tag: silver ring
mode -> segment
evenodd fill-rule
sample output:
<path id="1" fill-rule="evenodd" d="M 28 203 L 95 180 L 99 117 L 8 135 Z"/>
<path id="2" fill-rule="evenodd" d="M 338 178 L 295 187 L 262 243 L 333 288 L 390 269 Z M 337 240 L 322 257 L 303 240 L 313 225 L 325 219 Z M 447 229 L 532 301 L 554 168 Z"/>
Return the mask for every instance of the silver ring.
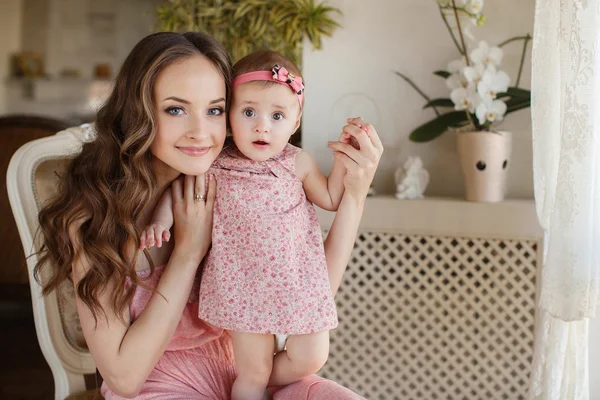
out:
<path id="1" fill-rule="evenodd" d="M 205 196 L 201 194 L 195 193 L 194 196 L 194 201 L 197 202 L 201 202 L 206 200 L 206 198 Z"/>

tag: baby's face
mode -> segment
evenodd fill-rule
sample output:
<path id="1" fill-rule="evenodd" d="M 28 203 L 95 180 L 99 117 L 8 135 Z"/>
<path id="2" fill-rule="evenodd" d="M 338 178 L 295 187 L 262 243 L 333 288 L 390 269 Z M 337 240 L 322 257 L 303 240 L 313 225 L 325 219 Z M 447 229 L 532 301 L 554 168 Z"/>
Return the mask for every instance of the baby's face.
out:
<path id="1" fill-rule="evenodd" d="M 298 98 L 288 86 L 276 83 L 266 84 L 262 81 L 246 82 L 234 90 L 232 103 L 229 117 L 234 141 L 238 149 L 247 157 L 256 161 L 264 161 L 280 153 L 285 147 L 291 136 L 299 126 L 301 114 Z"/>

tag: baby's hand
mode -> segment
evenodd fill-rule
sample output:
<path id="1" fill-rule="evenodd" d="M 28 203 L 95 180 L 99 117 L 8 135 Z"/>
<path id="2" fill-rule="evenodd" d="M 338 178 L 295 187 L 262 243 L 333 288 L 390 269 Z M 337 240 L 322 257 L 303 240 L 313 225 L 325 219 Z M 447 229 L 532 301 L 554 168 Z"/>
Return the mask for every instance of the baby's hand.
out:
<path id="1" fill-rule="evenodd" d="M 151 225 L 144 230 L 141 235 L 140 242 L 140 250 L 147 248 L 153 247 L 155 245 L 159 248 L 162 246 L 163 242 L 168 242 L 171 235 L 169 229 L 161 224 L 156 223 Z"/>

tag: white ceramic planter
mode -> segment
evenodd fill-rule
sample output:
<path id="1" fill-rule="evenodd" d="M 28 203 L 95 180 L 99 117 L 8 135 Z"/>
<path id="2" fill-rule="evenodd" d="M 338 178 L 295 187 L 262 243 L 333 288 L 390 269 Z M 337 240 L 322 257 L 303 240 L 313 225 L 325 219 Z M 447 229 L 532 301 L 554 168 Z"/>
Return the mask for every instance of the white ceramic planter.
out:
<path id="1" fill-rule="evenodd" d="M 507 171 L 510 164 L 512 145 L 512 134 L 508 132 L 497 132 L 478 131 L 474 132 L 457 132 L 457 141 L 458 153 L 463 173 L 465 190 L 465 199 L 469 201 L 482 202 L 499 202 L 504 200 L 507 177 Z"/>

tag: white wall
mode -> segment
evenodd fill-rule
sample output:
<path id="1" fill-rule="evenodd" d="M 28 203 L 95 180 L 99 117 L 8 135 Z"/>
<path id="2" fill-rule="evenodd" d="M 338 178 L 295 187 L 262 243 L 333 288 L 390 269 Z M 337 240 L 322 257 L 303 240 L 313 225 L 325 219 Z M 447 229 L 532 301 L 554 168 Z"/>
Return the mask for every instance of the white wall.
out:
<path id="1" fill-rule="evenodd" d="M 432 112 L 421 110 L 423 99 L 390 71 L 396 69 L 408 75 L 432 97 L 447 97 L 448 93 L 443 83 L 431 75 L 432 70 L 444 68 L 457 54 L 440 18 L 433 0 L 328 0 L 345 14 L 340 19 L 343 29 L 335 32 L 334 37 L 325 39 L 323 51 L 316 51 L 306 48 L 304 52 L 303 71 L 307 86 L 303 125 L 303 143 L 305 148 L 316 156 L 321 167 L 327 170 L 331 164 L 331 155 L 326 146 L 327 140 L 335 140 L 347 116 L 362 115 L 375 123 L 386 148 L 375 182 L 378 192 L 388 193 L 393 191 L 393 169 L 409 155 L 420 155 L 433 177 L 427 195 L 461 196 L 461 178 L 455 151 L 454 136 L 447 134 L 430 143 L 422 144 L 410 143 L 407 138 L 410 131 L 433 116 Z M 533 33 L 534 0 L 486 0 L 484 10 L 488 20 L 484 27 L 472 30 L 477 37 L 496 44 L 510 37 Z M 513 156 L 507 196 L 515 198 L 533 198 L 530 113 L 527 109 L 509 115 L 499 128 L 514 132 Z M 590 386 L 590 400 L 600 400 L 600 318 L 590 319 L 589 342 Z M 515 79 L 522 48 L 517 43 L 505 47 L 504 69 Z M 530 88 L 530 44 L 520 85 Z"/>
<path id="2" fill-rule="evenodd" d="M 336 140 L 347 116 L 361 115 L 373 122 L 382 138 L 386 149 L 375 182 L 375 189 L 381 193 L 393 193 L 393 170 L 410 155 L 420 155 L 431 175 L 431 182 L 426 195 L 462 197 L 462 180 L 456 155 L 454 134 L 447 134 L 430 143 L 418 144 L 407 141 L 410 131 L 434 116 L 433 111 L 422 111 L 423 99 L 392 71 L 397 70 L 407 74 L 431 97 L 450 97 L 442 79 L 431 75 L 434 70 L 445 69 L 448 62 L 457 58 L 457 50 L 450 38 L 433 0 L 330 0 L 329 3 L 341 9 L 345 15 L 339 19 L 343 29 L 336 31 L 333 37 L 324 40 L 322 52 L 305 49 L 303 63 L 304 75 L 307 85 L 303 125 L 303 146 L 316 156 L 320 166 L 327 171 L 331 164 L 331 153 L 326 146 L 327 140 Z M 487 0 L 483 11 L 489 19 L 485 27 L 472 30 L 478 40 L 483 39 L 496 44 L 508 38 L 533 32 L 534 0 Z M 513 159 L 509 174 L 508 198 L 533 198 L 532 177 L 531 132 L 529 108 L 509 115 L 499 128 L 514 132 Z M 522 47 L 519 43 L 505 47 L 504 69 L 515 79 Z M 530 46 L 520 86 L 530 88 Z"/>
<path id="3" fill-rule="evenodd" d="M 0 85 L 0 105 L 4 103 L 4 108 L 0 108 L 0 113 L 23 113 L 44 115 L 65 120 L 73 124 L 88 122 L 93 114 L 89 107 L 88 94 L 93 83 L 95 66 L 99 64 L 109 64 L 112 68 L 112 76 L 116 74 L 126 56 L 140 39 L 153 31 L 155 19 L 155 6 L 164 0 L 0 0 L 5 2 L 22 4 L 22 14 L 12 16 L 11 22 L 19 22 L 16 26 L 3 25 L 0 18 L 0 30 L 6 29 L 19 42 L 20 50 L 37 52 L 42 55 L 45 71 L 49 79 L 37 80 L 32 83 L 32 89 L 25 90 L 21 81 L 13 79 Z M 77 77 L 62 77 L 66 71 L 74 72 Z M 4 45 L 3 41 L 0 45 L 0 62 Z M 2 5 L 1 18 L 7 18 Z"/>
<path id="4" fill-rule="evenodd" d="M 48 18 L 48 34 L 46 42 L 46 61 L 48 74 L 55 76 L 65 69 L 74 69 L 79 71 L 84 78 L 92 76 L 96 64 L 106 63 L 112 66 L 114 76 L 129 52 L 141 38 L 152 32 L 155 19 L 155 6 L 163 0 L 48 0 L 50 4 Z"/>
<path id="5" fill-rule="evenodd" d="M 20 51 L 21 45 L 21 33 L 22 0 L 0 0 L 0 92 L 0 115 L 4 113 L 6 108 L 6 89 L 5 80 L 10 73 L 10 65 L 11 55 L 16 52 Z"/>

